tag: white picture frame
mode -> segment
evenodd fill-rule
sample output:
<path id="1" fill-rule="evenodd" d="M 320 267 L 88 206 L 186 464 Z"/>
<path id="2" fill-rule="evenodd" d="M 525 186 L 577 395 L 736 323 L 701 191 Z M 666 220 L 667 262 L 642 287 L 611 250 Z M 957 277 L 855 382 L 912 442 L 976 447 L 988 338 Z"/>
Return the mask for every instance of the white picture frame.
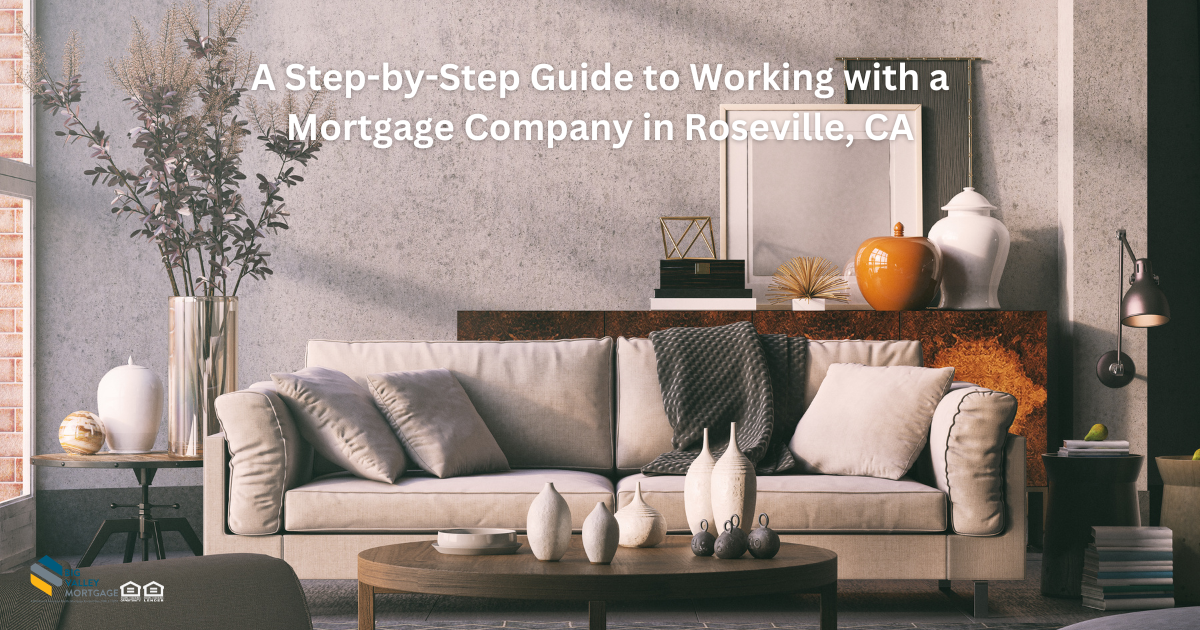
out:
<path id="1" fill-rule="evenodd" d="M 739 120 L 749 128 L 758 119 L 768 123 L 767 140 L 725 138 L 720 145 L 721 177 L 720 258 L 746 260 L 746 286 L 763 302 L 776 267 L 792 257 L 819 255 L 841 268 L 854 257 L 858 244 L 870 237 L 892 235 L 891 225 L 902 222 L 907 236 L 923 236 L 921 105 L 854 105 L 722 104 L 719 117 L 732 129 Z M 841 140 L 816 140 L 818 116 L 823 138 L 830 121 L 840 121 L 843 130 L 831 129 Z M 870 119 L 874 136 L 887 132 L 887 139 L 870 140 L 865 126 Z M 801 125 L 785 128 L 782 140 L 777 139 L 780 129 L 788 120 Z M 901 117 L 905 124 L 893 134 Z"/>

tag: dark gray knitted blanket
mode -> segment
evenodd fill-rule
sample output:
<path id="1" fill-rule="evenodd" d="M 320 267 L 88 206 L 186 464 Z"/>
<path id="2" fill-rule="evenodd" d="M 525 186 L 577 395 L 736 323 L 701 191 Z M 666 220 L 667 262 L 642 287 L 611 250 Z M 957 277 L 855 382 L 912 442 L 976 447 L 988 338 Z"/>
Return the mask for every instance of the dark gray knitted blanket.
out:
<path id="1" fill-rule="evenodd" d="M 700 328 L 677 328 L 653 332 L 649 336 L 654 345 L 659 380 L 666 414 L 673 431 L 674 450 L 661 455 L 641 469 L 644 474 L 685 474 L 702 447 L 703 429 L 709 429 L 710 448 L 715 458 L 719 458 L 728 446 L 730 423 L 736 422 L 738 448 L 756 467 L 758 474 L 772 474 L 793 468 L 795 463 L 787 446 L 799 421 L 806 373 L 806 339 L 777 335 L 758 335 L 748 321 L 725 326 Z"/>
<path id="2" fill-rule="evenodd" d="M 67 599 L 68 588 L 64 585 L 52 586 L 52 595 L 48 596 L 31 584 L 29 566 L 21 565 L 17 570 L 4 574 L 0 574 L 0 629 L 54 630 L 58 627 Z M 68 564 L 60 563 L 63 568 L 70 568 Z"/>

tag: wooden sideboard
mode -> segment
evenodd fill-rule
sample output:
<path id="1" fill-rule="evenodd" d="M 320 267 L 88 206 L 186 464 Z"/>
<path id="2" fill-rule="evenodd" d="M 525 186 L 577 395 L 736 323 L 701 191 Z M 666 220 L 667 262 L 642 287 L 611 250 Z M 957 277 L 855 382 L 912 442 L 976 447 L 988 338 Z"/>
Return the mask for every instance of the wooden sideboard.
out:
<path id="1" fill-rule="evenodd" d="M 536 340 L 613 337 L 645 337 L 652 331 L 681 326 L 715 326 L 750 320 L 760 334 L 784 334 L 819 339 L 921 340 L 925 364 L 932 367 L 955 366 L 957 379 L 1013 394 L 1018 400 L 1018 411 L 1011 432 L 1027 438 L 1027 486 L 1046 486 L 1046 477 L 1040 455 L 1047 451 L 1047 319 L 1045 311 L 849 311 L 803 312 L 765 310 L 761 311 L 458 311 L 457 330 L 458 340 Z"/>

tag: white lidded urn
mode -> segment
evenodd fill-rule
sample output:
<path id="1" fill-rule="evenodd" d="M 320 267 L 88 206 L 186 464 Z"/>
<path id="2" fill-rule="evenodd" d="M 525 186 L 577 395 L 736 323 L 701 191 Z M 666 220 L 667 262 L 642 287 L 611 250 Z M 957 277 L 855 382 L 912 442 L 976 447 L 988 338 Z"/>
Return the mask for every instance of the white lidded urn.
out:
<path id="1" fill-rule="evenodd" d="M 757 485 L 754 465 L 741 453 L 736 440 L 736 423 L 731 423 L 729 444 L 721 458 L 714 465 L 711 475 L 711 499 L 714 521 L 723 523 L 736 515 L 740 518 L 740 528 L 747 533 L 752 529 L 756 503 Z"/>
<path id="2" fill-rule="evenodd" d="M 665 540 L 666 532 L 666 522 L 662 514 L 645 502 L 642 496 L 641 481 L 636 484 L 633 500 L 614 515 L 619 525 L 619 545 L 623 547 L 654 547 Z"/>
<path id="3" fill-rule="evenodd" d="M 557 561 L 566 553 L 570 545 L 572 520 L 569 507 L 565 500 L 556 490 L 552 482 L 547 482 L 544 488 L 532 502 L 527 515 L 527 540 L 533 554 L 539 561 Z"/>
<path id="4" fill-rule="evenodd" d="M 131 356 L 127 365 L 118 366 L 107 372 L 98 385 L 97 394 L 97 404 L 98 414 L 105 431 L 108 448 L 111 453 L 146 453 L 153 450 L 163 412 L 163 386 L 159 377 L 146 367 L 135 365 Z"/>
<path id="5" fill-rule="evenodd" d="M 584 522 L 582 529 L 582 541 L 587 557 L 592 564 L 609 564 L 613 559 L 619 545 L 619 524 L 604 502 L 600 501 Z"/>
<path id="6" fill-rule="evenodd" d="M 941 251 L 943 262 L 940 308 L 970 310 L 999 310 L 998 289 L 1010 249 L 1010 233 L 1002 223 L 990 215 L 997 208 L 971 187 L 967 187 L 942 208 L 949 213 L 931 228 L 928 237 Z"/>
<path id="7" fill-rule="evenodd" d="M 707 521 L 708 529 L 713 535 L 717 534 L 711 499 L 711 481 L 712 471 L 716 461 L 712 456 L 709 445 L 709 429 L 703 428 L 703 444 L 699 454 L 689 468 L 685 476 L 684 495 L 686 518 L 693 535 L 703 531 L 699 524 L 703 521 Z"/>

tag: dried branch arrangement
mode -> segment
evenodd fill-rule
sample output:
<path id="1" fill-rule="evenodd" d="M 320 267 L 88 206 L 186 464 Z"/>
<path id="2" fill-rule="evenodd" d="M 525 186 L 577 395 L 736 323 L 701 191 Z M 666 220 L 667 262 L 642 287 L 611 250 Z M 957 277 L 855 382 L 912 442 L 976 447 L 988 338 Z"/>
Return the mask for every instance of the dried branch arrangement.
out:
<path id="1" fill-rule="evenodd" d="M 142 237 L 156 244 L 175 296 L 235 296 L 244 277 L 263 278 L 272 274 L 262 240 L 289 226 L 281 191 L 304 181 L 294 168 L 315 159 L 321 140 L 289 141 L 286 126 L 289 112 L 304 118 L 318 106 L 320 91 L 301 104 L 289 97 L 280 104 L 247 102 L 248 116 L 242 116 L 243 97 L 255 66 L 252 56 L 239 47 L 237 37 L 251 18 L 249 0 L 235 0 L 219 7 L 209 0 L 202 20 L 194 7 L 171 6 L 166 13 L 157 36 L 151 36 L 135 18 L 127 57 L 107 62 L 108 76 L 125 91 L 137 123 L 128 135 L 145 160 L 137 172 L 120 166 L 112 154 L 111 136 L 97 123 L 90 126 L 80 119 L 80 103 L 84 94 L 81 67 L 83 52 L 78 35 L 72 32 L 64 49 L 62 81 L 51 76 L 41 43 L 33 33 L 23 32 L 30 62 L 17 79 L 30 91 L 33 102 L 62 119 L 65 129 L 55 132 L 68 142 L 85 141 L 96 164 L 83 174 L 115 190 L 111 211 L 118 215 L 139 217 L 140 225 L 130 237 Z M 280 160 L 277 172 L 255 175 L 262 198 L 257 203 L 244 198 L 239 187 L 248 177 L 242 170 L 242 153 L 253 124 L 262 149 Z"/>
<path id="2" fill-rule="evenodd" d="M 825 299 L 844 303 L 849 301 L 848 286 L 841 274 L 840 269 L 828 260 L 818 257 L 796 257 L 781 265 L 776 272 L 768 289 L 767 298 L 774 304 L 783 303 L 795 299 Z"/>

